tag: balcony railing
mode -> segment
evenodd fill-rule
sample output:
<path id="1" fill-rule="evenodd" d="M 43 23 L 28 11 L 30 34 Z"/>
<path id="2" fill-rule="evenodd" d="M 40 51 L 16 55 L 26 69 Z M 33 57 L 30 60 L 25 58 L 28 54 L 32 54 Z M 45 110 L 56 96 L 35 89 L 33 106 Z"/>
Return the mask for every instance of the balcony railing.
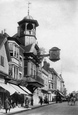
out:
<path id="1" fill-rule="evenodd" d="M 29 76 L 25 79 L 29 82 L 36 82 L 42 85 L 44 85 L 44 81 L 40 76 L 36 75 L 33 75 Z"/>

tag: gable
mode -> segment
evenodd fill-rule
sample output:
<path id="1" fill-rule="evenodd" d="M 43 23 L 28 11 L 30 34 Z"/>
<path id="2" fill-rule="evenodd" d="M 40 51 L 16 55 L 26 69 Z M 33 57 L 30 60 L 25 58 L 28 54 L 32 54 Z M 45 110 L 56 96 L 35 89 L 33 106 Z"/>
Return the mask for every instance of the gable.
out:
<path id="1" fill-rule="evenodd" d="M 8 43 L 7 38 L 4 36 L 6 35 L 0 34 L 0 51 L 4 44 L 5 48 L 5 52 L 6 51 L 5 53 L 7 54 L 7 58 L 9 62 L 11 60 L 10 55 Z"/>
<path id="2" fill-rule="evenodd" d="M 8 60 L 6 52 L 5 46 L 4 43 L 0 49 L 0 57 L 1 55 L 4 59 L 4 66 L 0 65 L 0 70 L 7 74 L 8 74 L 8 68 L 9 68 L 8 64 Z"/>

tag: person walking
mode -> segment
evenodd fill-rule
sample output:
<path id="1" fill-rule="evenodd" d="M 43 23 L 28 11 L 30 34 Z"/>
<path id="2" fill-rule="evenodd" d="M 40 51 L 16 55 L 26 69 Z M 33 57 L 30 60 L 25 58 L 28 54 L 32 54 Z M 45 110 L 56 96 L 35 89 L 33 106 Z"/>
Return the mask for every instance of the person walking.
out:
<path id="1" fill-rule="evenodd" d="M 28 97 L 26 97 L 25 101 L 25 105 L 28 109 L 29 105 L 29 101 Z"/>
<path id="2" fill-rule="evenodd" d="M 39 101 L 42 106 L 43 101 L 42 97 L 39 97 L 40 101 Z"/>
<path id="3" fill-rule="evenodd" d="M 7 114 L 8 109 L 10 113 L 10 100 L 9 102 L 8 98 L 6 98 L 4 104 L 4 110 L 5 108 Z"/>

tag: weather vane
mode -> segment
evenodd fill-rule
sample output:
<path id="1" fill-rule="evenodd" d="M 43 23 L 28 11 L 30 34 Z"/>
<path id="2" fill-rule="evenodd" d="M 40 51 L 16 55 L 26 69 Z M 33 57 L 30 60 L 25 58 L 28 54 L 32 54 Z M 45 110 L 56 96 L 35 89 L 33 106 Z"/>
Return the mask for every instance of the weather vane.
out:
<path id="1" fill-rule="evenodd" d="M 28 2 L 28 16 L 29 14 L 29 5 L 32 3 Z"/>

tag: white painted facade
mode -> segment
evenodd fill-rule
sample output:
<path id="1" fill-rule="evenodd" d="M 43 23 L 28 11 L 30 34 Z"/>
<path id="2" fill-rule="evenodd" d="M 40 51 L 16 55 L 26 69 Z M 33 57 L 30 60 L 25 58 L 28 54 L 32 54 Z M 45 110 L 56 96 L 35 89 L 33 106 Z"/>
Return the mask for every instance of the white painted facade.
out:
<path id="1" fill-rule="evenodd" d="M 9 73 L 10 71 L 9 75 L 10 74 L 12 78 L 20 80 L 23 78 L 24 74 L 24 56 L 22 55 L 20 55 L 20 49 L 21 47 L 14 41 L 9 40 L 8 42 L 9 46 L 9 47 L 11 58 L 12 61 L 9 63 Z"/>

